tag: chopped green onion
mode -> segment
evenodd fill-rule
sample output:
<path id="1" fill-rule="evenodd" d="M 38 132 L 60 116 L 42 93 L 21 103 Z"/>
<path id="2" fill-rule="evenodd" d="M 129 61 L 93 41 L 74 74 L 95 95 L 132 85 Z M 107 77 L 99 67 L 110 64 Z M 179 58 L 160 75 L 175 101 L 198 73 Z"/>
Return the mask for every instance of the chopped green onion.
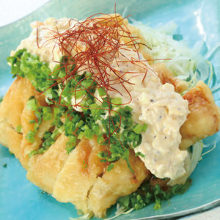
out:
<path id="1" fill-rule="evenodd" d="M 147 124 L 138 124 L 134 127 L 133 131 L 138 134 L 140 134 L 146 131 L 147 129 Z"/>

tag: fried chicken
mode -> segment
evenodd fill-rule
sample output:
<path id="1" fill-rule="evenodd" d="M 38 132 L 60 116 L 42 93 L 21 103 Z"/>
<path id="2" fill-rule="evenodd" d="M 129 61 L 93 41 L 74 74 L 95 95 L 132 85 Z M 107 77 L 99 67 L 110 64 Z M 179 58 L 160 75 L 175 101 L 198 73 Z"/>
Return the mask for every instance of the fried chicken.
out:
<path id="1" fill-rule="evenodd" d="M 191 145 L 204 138 L 212 135 L 219 131 L 220 127 L 220 108 L 216 105 L 211 91 L 207 85 L 201 81 L 199 81 L 196 86 L 187 92 L 187 93 L 182 97 L 188 101 L 189 105 L 188 105 L 190 113 L 188 114 L 187 119 L 180 129 L 180 132 L 182 136 L 182 140 L 180 145 L 180 149 L 184 150 L 191 146 Z M 163 84 L 168 83 L 172 84 L 174 87 L 176 92 L 181 93 L 188 89 L 188 85 L 186 81 L 181 80 L 176 77 L 166 68 L 165 64 L 161 63 L 157 63 L 152 66 L 155 71 L 157 72 L 160 79 Z"/>
<path id="2" fill-rule="evenodd" d="M 185 91 L 188 87 L 188 83 L 185 81 L 181 80 L 176 77 L 169 71 L 164 63 L 155 63 L 157 64 L 153 64 L 152 67 L 157 74 L 163 84 L 168 83 L 172 84 L 174 87 L 176 92 L 181 93 Z"/>
<path id="3" fill-rule="evenodd" d="M 68 155 L 66 148 L 67 137 L 63 133 L 59 136 L 54 144 L 43 154 L 33 155 L 30 159 L 29 154 L 32 150 L 40 148 L 42 141 L 42 134 L 46 131 L 51 128 L 51 122 L 43 121 L 36 136 L 33 144 L 28 142 L 25 137 L 28 131 L 33 129 L 33 125 L 29 122 L 36 119 L 34 112 L 28 109 L 26 105 L 30 97 L 35 96 L 42 105 L 45 105 L 40 101 L 40 96 L 33 88 L 30 82 L 23 78 L 17 78 L 11 86 L 0 107 L 0 143 L 8 148 L 20 161 L 27 171 L 27 178 L 42 189 L 51 194 L 59 201 L 64 202 L 72 202 L 79 209 L 92 215 L 100 216 L 104 216 L 107 208 L 114 204 L 119 197 L 130 194 L 136 190 L 145 178 L 149 176 L 149 172 L 139 158 L 132 153 L 130 157 L 130 162 L 134 170 L 134 174 L 128 168 L 126 162 L 122 159 L 115 163 L 114 169 L 110 171 L 106 171 L 106 163 L 100 162 L 100 158 L 97 156 L 98 152 L 106 149 L 106 146 L 98 145 L 95 139 L 90 140 L 82 139 L 75 149 Z M 19 125 L 22 125 L 22 132 L 18 133 L 15 128 Z M 18 109 L 11 107 L 18 104 Z M 102 196 L 96 193 L 102 191 Z M 125 181 L 127 184 L 120 184 Z"/>
<path id="4" fill-rule="evenodd" d="M 199 140 L 212 135 L 219 131 L 220 127 L 220 111 L 219 107 L 215 103 L 211 91 L 207 85 L 201 81 L 199 81 L 196 86 L 184 95 L 183 98 L 187 100 L 189 104 L 189 108 L 190 112 L 185 123 L 181 127 L 180 131 L 182 135 L 182 140 L 180 145 L 180 149 L 185 149 L 187 148 Z"/>
<path id="5" fill-rule="evenodd" d="M 24 138 L 33 125 L 28 122 L 35 119 L 34 113 L 25 107 L 29 98 L 34 95 L 38 97 L 39 102 L 41 102 L 38 94 L 33 88 L 28 80 L 23 78 L 17 78 L 11 86 L 0 107 L 0 138 L 1 144 L 8 147 L 16 156 L 27 170 L 27 178 L 32 182 L 47 192 L 52 194 L 58 201 L 65 202 L 71 202 L 79 209 L 86 213 L 100 217 L 105 216 L 106 210 L 117 201 L 119 197 L 127 195 L 136 191 L 145 178 L 150 178 L 151 175 L 139 158 L 135 156 L 133 152 L 130 155 L 130 162 L 134 172 L 132 173 L 125 161 L 121 159 L 114 164 L 114 168 L 110 171 L 106 171 L 107 163 L 100 162 L 98 152 L 105 150 L 107 146 L 102 146 L 97 143 L 95 139 L 90 140 L 82 139 L 74 150 L 68 155 L 66 151 L 66 143 L 68 138 L 63 134 L 58 137 L 56 141 L 45 153 L 36 155 L 29 158 L 28 154 L 34 149 L 38 149 L 41 145 L 42 134 L 46 131 L 51 128 L 51 121 L 42 123 L 41 127 L 36 136 L 36 140 L 33 145 Z M 183 96 L 188 100 L 190 112 L 186 121 L 181 128 L 182 140 L 180 147 L 185 149 L 195 142 L 218 131 L 220 118 L 219 113 L 219 109 L 215 104 L 210 90 L 204 83 L 199 82 L 196 87 L 192 89 Z M 22 133 L 19 133 L 15 130 L 17 125 L 22 125 Z M 19 108 L 14 108 L 15 104 Z"/>

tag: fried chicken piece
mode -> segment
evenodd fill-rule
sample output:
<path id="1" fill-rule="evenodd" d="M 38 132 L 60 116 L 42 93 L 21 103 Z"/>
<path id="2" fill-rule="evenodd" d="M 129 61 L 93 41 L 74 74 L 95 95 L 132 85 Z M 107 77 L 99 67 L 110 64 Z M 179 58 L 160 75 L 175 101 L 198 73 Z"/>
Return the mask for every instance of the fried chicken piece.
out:
<path id="1" fill-rule="evenodd" d="M 21 143 L 23 136 L 17 132 L 16 131 L 8 122 L 4 120 L 5 121 L 0 121 L 0 144 L 9 148 L 10 152 L 14 153 L 16 156 L 20 154 L 20 149 L 19 147 Z"/>
<path id="2" fill-rule="evenodd" d="M 29 131 L 35 130 L 34 129 L 34 124 L 29 122 L 32 121 L 37 121 L 37 118 L 34 112 L 34 111 L 31 110 L 26 107 L 28 106 L 25 106 L 21 116 L 21 123 L 22 127 L 23 137 L 20 148 L 21 149 L 21 153 L 19 157 L 20 161 L 21 161 L 22 165 L 25 169 L 28 169 L 28 163 L 30 158 L 29 155 L 33 150 L 39 149 L 42 143 L 42 139 L 45 132 L 49 130 L 52 126 L 53 118 L 50 120 L 43 120 L 39 127 L 39 129 L 36 134 L 34 142 L 32 143 L 29 142 L 26 137 Z M 40 102 L 39 99 L 36 101 Z"/>
<path id="3" fill-rule="evenodd" d="M 76 205 L 77 209 L 90 214 L 90 216 L 94 215 L 100 217 L 105 217 L 106 209 L 112 206 L 116 202 L 119 197 L 130 194 L 136 190 L 142 182 L 150 173 L 145 167 L 141 160 L 133 155 L 135 154 L 131 152 L 130 160 L 134 173 L 128 168 L 126 161 L 121 159 L 114 164 L 114 168 L 110 171 L 106 171 L 107 163 L 102 163 L 97 155 L 97 153 L 106 149 L 106 147 L 100 145 L 94 140 L 89 140 L 83 139 L 70 154 L 62 170 L 58 175 L 54 188 L 53 195 L 58 201 L 65 202 L 70 202 Z"/>
<path id="4" fill-rule="evenodd" d="M 114 204 L 116 203 L 117 199 L 123 196 L 128 195 L 137 190 L 137 189 L 145 179 L 149 179 L 151 175 L 150 171 L 147 170 L 143 162 L 139 158 L 135 156 L 134 152 L 131 152 L 129 158 L 130 163 L 132 168 L 134 172 L 129 169 L 125 160 L 121 159 L 114 163 L 114 168 L 110 171 L 106 171 L 102 176 L 97 178 L 97 180 L 91 189 L 88 198 L 88 206 L 91 211 L 98 217 L 103 218 L 106 214 L 106 210 Z"/>
<path id="5" fill-rule="evenodd" d="M 186 122 L 182 126 L 180 130 L 182 136 L 182 140 L 180 145 L 180 149 L 185 149 L 187 148 L 199 140 L 212 135 L 219 131 L 220 127 L 220 111 L 219 107 L 215 103 L 211 91 L 207 85 L 201 81 L 199 81 L 196 86 L 184 95 L 183 97 L 188 101 L 190 113 L 189 112 Z"/>
<path id="6" fill-rule="evenodd" d="M 1 104 L 0 105 L 0 122 L 5 125 L 5 129 L 2 125 L 0 129 L 1 131 L 1 135 L 0 140 L 3 145 L 8 147 L 11 152 L 15 154 L 16 157 L 20 159 L 21 153 L 22 155 L 20 146 L 23 136 L 22 134 L 18 134 L 16 131 L 17 126 L 21 126 L 22 122 L 21 116 L 25 106 L 29 98 L 35 94 L 36 94 L 36 90 L 34 88 L 31 84 L 29 80 L 19 77 L 15 79 L 15 80 L 10 87 L 3 100 Z"/>
<path id="7" fill-rule="evenodd" d="M 63 134 L 58 137 L 56 141 L 44 154 L 40 154 L 32 156 L 29 162 L 29 168 L 27 174 L 27 178 L 36 185 L 38 186 L 45 191 L 51 194 L 52 194 L 54 185 L 56 180 L 57 176 L 62 169 L 65 162 L 68 157 L 68 155 L 66 151 L 66 143 L 68 139 L 64 134 Z"/>
<path id="8" fill-rule="evenodd" d="M 29 131 L 35 130 L 34 129 L 34 124 L 29 122 L 32 120 L 37 120 L 37 119 L 33 111 L 29 110 L 25 104 L 25 106 L 20 117 L 21 118 L 21 122 L 22 132 L 23 136 L 22 141 L 19 148 L 20 148 L 20 153 L 18 156 L 19 159 L 23 167 L 26 169 L 28 168 L 29 154 L 32 151 L 38 148 L 41 144 L 41 139 L 36 135 L 34 143 L 30 143 L 27 139 L 26 137 Z"/>
<path id="9" fill-rule="evenodd" d="M 141 32 L 140 28 L 136 27 L 137 26 L 132 25 L 127 21 L 129 20 L 124 18 L 119 14 L 110 14 L 106 15 L 102 15 L 99 17 L 100 19 L 99 25 L 109 26 L 112 27 L 112 25 L 115 25 L 115 22 L 112 22 L 111 18 L 117 19 L 118 24 L 122 25 L 123 26 L 132 33 L 132 36 L 136 36 L 136 40 L 138 43 L 138 51 L 142 54 L 144 58 L 150 62 L 154 60 L 153 59 L 149 52 L 148 52 L 150 48 L 147 45 L 146 40 L 142 33 Z M 136 52 L 137 46 L 137 44 L 132 44 L 131 42 L 131 38 L 126 32 L 122 31 L 120 40 L 129 47 L 134 49 Z M 103 18 L 103 23 L 102 21 Z"/>
<path id="10" fill-rule="evenodd" d="M 176 77 L 169 71 L 164 63 L 155 63 L 157 64 L 153 64 L 152 67 L 155 71 L 156 72 L 158 73 L 158 77 L 160 78 L 162 84 L 169 83 L 173 85 L 175 89 L 176 92 L 181 93 L 185 91 L 188 87 L 188 83 L 185 81 L 181 80 Z"/>
<path id="11" fill-rule="evenodd" d="M 219 131 L 220 125 L 220 112 L 219 108 L 215 103 L 211 91 L 207 85 L 201 81 L 199 81 L 196 86 L 184 95 L 183 98 L 187 100 L 189 104 L 189 108 L 190 112 L 185 123 L 181 126 L 180 132 L 182 136 L 182 140 L 180 146 L 182 150 L 186 149 L 196 142 L 206 137 L 214 134 Z M 185 91 L 188 87 L 186 82 L 174 77 L 169 71 L 164 64 L 160 63 L 161 64 L 156 64 L 152 65 L 153 69 L 157 72 L 160 79 L 163 84 L 168 83 L 173 84 L 176 92 L 181 93 Z"/>
<path id="12" fill-rule="evenodd" d="M 95 183 L 97 179 L 97 177 L 103 173 L 107 164 L 100 161 L 100 159 L 97 154 L 101 151 L 105 150 L 107 148 L 98 144 L 95 139 L 89 140 L 83 139 L 77 146 L 70 154 L 61 172 L 57 175 L 57 180 L 54 187 L 53 195 L 58 201 L 65 202 L 70 202 L 74 204 L 78 209 L 83 211 L 84 213 L 88 213 L 93 214 L 88 207 L 88 196 L 91 189 Z"/>
<path id="13" fill-rule="evenodd" d="M 33 125 L 28 122 L 31 120 L 36 120 L 35 114 L 25 106 L 29 98 L 34 95 L 41 104 L 45 105 L 44 100 L 33 88 L 28 80 L 18 77 L 10 88 L 1 105 L 0 110 L 0 140 L 3 145 L 8 146 L 10 150 L 17 156 L 23 165 L 28 171 L 27 175 L 28 179 L 46 191 L 50 193 L 58 200 L 62 202 L 72 202 L 79 209 L 86 213 L 100 217 L 105 216 L 107 208 L 111 207 L 116 202 L 119 197 L 127 195 L 137 190 L 144 179 L 148 179 L 152 176 L 139 158 L 135 156 L 133 152 L 130 155 L 130 161 L 134 174 L 128 167 L 126 161 L 121 159 L 114 163 L 114 168 L 110 171 L 106 171 L 107 164 L 99 161 L 101 160 L 96 154 L 101 151 L 106 150 L 106 146 L 100 146 L 95 139 L 91 140 L 83 139 L 72 152 L 68 155 L 66 151 L 66 144 L 67 138 L 63 133 L 47 151 L 40 155 L 36 155 L 29 159 L 28 154 L 34 149 L 38 149 L 41 145 L 44 132 L 51 129 L 52 121 L 43 121 L 37 134 L 34 144 L 28 143 L 25 137 L 28 131 L 33 129 Z M 199 139 L 201 139 L 218 131 L 220 118 L 219 109 L 215 104 L 210 89 L 203 83 L 199 81 L 198 85 L 183 96 L 189 103 L 190 114 L 181 129 L 181 133 L 183 138 L 180 146 L 183 150 Z M 22 134 L 15 131 L 15 127 L 21 124 L 23 129 Z M 162 67 L 164 72 L 165 82 L 174 83 L 175 81 L 166 79 L 168 75 Z M 177 87 L 181 91 L 186 87 Z M 18 105 L 18 109 L 13 106 Z"/>
<path id="14" fill-rule="evenodd" d="M 0 106 L 0 120 L 4 120 L 5 119 L 15 130 L 17 126 L 21 125 L 21 115 L 26 103 L 30 97 L 36 94 L 36 91 L 28 79 L 20 78 L 22 77 L 17 77 L 14 81 L 10 87 L 3 100 Z"/>
<path id="15" fill-rule="evenodd" d="M 3 143 L 4 146 L 8 146 L 11 152 L 15 154 L 15 155 L 20 161 L 23 167 L 27 169 L 28 167 L 28 162 L 29 158 L 28 154 L 33 150 L 38 149 L 42 141 L 41 139 L 44 132 L 48 130 L 51 125 L 52 121 L 43 121 L 36 136 L 35 142 L 33 144 L 28 142 L 26 138 L 27 133 L 34 129 L 34 124 L 29 123 L 32 120 L 37 120 L 35 113 L 27 108 L 26 105 L 30 97 L 34 96 L 37 100 L 40 105 L 46 106 L 44 95 L 43 95 L 36 91 L 29 80 L 21 77 L 17 77 L 9 89 L 2 102 L 0 106 L 0 120 L 4 123 L 6 128 L 2 134 L 5 134 L 0 139 Z M 22 130 L 22 134 L 18 134 L 16 131 L 17 126 L 21 126 Z M 13 138 L 12 132 L 16 137 L 17 142 L 12 142 Z M 7 132 L 9 132 L 8 135 L 9 137 L 6 136 Z"/>

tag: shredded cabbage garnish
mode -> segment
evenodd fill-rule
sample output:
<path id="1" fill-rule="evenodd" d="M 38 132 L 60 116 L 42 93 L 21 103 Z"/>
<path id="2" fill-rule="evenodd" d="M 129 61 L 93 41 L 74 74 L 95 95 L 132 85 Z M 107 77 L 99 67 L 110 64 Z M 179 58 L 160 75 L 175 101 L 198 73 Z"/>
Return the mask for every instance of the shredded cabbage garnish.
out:
<path id="1" fill-rule="evenodd" d="M 139 22 L 133 20 L 133 24 L 140 29 L 142 34 L 145 38 L 147 45 L 152 49 L 147 49 L 149 54 L 155 59 L 155 62 L 161 62 L 166 63 L 167 68 L 176 76 L 181 79 L 189 83 L 189 89 L 195 86 L 198 80 L 202 80 L 212 88 L 212 92 L 215 92 L 219 90 L 220 86 L 216 85 L 216 81 L 212 79 L 214 75 L 214 70 L 212 65 L 207 59 L 213 56 L 220 47 L 220 42 L 212 51 L 208 52 L 205 58 L 199 54 L 205 46 L 204 42 L 200 42 L 195 45 L 193 49 L 188 48 L 182 40 L 175 40 L 175 34 L 174 34 L 176 27 L 175 23 L 171 22 L 159 29 L 154 29 Z"/>
<path id="2" fill-rule="evenodd" d="M 216 147 L 216 142 L 213 144 L 209 144 L 211 145 L 204 146 L 204 148 L 208 148 L 210 149 L 202 153 L 202 158 L 209 153 L 213 151 Z"/>
<path id="3" fill-rule="evenodd" d="M 199 161 L 203 159 L 203 155 L 204 156 L 213 151 L 216 147 L 216 143 L 212 144 L 208 144 L 208 145 L 205 144 L 201 141 L 199 141 L 193 145 L 192 148 L 191 160 L 189 174 L 190 176 L 192 172 L 193 172 L 197 165 Z M 205 148 L 210 148 L 205 152 L 203 152 L 204 147 Z"/>
<path id="4" fill-rule="evenodd" d="M 193 172 L 196 167 L 198 163 L 202 158 L 202 153 L 204 145 L 202 141 L 199 141 L 193 145 L 192 148 L 192 152 L 190 164 L 189 175 Z"/>
<path id="5" fill-rule="evenodd" d="M 91 218 L 90 214 L 86 214 L 79 217 L 75 218 L 70 217 L 69 220 L 87 220 Z"/>
<path id="6" fill-rule="evenodd" d="M 200 58 L 191 50 L 182 43 L 184 42 L 174 40 L 170 30 L 165 33 L 164 27 L 162 31 L 154 29 L 139 22 L 134 21 L 134 25 L 140 29 L 142 34 L 145 38 L 147 45 L 152 49 L 148 49 L 148 53 L 154 58 L 152 59 L 158 60 L 155 62 L 162 62 L 166 63 L 168 69 L 173 72 L 177 76 L 181 76 L 184 80 L 195 75 L 197 63 Z M 173 27 L 172 28 L 166 27 L 174 32 L 175 30 L 173 24 L 169 24 Z"/>
<path id="7" fill-rule="evenodd" d="M 117 203 L 116 207 L 116 211 L 114 216 L 109 218 L 105 218 L 105 220 L 111 220 L 116 218 L 122 215 L 125 215 L 131 213 L 134 209 L 133 208 L 128 210 L 126 210 Z"/>
<path id="8" fill-rule="evenodd" d="M 218 43 L 217 43 L 215 47 L 206 54 L 205 58 L 208 60 L 212 58 L 212 56 L 214 56 L 217 51 L 220 50 L 220 42 Z"/>

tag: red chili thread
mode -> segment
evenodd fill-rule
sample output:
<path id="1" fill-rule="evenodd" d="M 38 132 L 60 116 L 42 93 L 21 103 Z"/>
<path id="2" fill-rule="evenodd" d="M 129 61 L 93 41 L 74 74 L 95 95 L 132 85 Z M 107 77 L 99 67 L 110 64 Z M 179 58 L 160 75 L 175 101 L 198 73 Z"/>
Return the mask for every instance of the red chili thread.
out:
<path id="1" fill-rule="evenodd" d="M 123 103 L 118 105 L 128 105 L 132 100 L 132 96 L 125 85 L 132 84 L 129 80 L 124 77 L 128 74 L 143 74 L 135 71 L 121 72 L 111 65 L 114 59 L 118 67 L 120 66 L 119 62 L 127 63 L 131 63 L 140 67 L 143 68 L 140 63 L 144 64 L 146 68 L 146 72 L 144 72 L 143 82 L 147 73 L 147 67 L 144 63 L 147 61 L 142 59 L 139 53 L 139 45 L 143 45 L 150 49 L 152 49 L 140 41 L 139 37 L 133 36 L 128 27 L 124 22 L 124 18 L 116 14 L 116 3 L 114 16 L 100 13 L 92 15 L 83 21 L 78 21 L 64 32 L 60 33 L 57 27 L 57 31 L 51 30 L 51 38 L 45 41 L 41 46 L 43 46 L 50 41 L 55 41 L 54 50 L 55 46 L 58 46 L 63 55 L 68 57 L 68 60 L 72 60 L 75 67 L 72 71 L 68 71 L 68 68 L 71 62 L 61 64 L 61 68 L 64 67 L 66 71 L 66 76 L 61 79 L 52 79 L 56 81 L 50 88 L 60 83 L 63 85 L 59 101 L 59 105 L 66 106 L 61 103 L 61 97 L 67 81 L 75 78 L 76 73 L 81 74 L 86 71 L 92 73 L 92 79 L 97 83 L 97 87 L 105 89 L 106 93 L 109 94 L 109 92 L 114 91 L 122 96 L 124 95 L 113 86 L 119 84 L 120 84 L 129 96 L 129 100 L 128 103 Z M 108 110 L 109 120 L 109 132 L 108 137 L 104 138 L 110 143 L 110 137 L 120 129 L 121 123 L 121 115 L 116 111 L 110 108 L 111 102 L 110 98 L 107 102 L 109 106 Z M 77 84 L 73 91 L 75 99 L 75 103 L 72 107 L 91 108 L 88 106 L 84 106 L 79 103 L 76 103 L 76 92 L 79 85 L 92 95 L 88 88 L 83 88 L 81 79 Z M 120 115 L 120 122 L 118 127 L 116 127 L 112 118 L 111 113 L 112 111 Z M 123 51 L 135 53 L 137 58 L 131 58 L 124 54 Z M 39 48 L 39 31 L 37 26 L 37 44 Z M 110 129 L 111 122 L 114 126 L 114 130 L 111 134 Z M 126 60 L 119 60 L 119 55 L 125 59 Z M 104 15 L 101 17 L 93 17 L 98 15 Z M 70 25 L 72 20 L 69 20 L 69 27 Z"/>

